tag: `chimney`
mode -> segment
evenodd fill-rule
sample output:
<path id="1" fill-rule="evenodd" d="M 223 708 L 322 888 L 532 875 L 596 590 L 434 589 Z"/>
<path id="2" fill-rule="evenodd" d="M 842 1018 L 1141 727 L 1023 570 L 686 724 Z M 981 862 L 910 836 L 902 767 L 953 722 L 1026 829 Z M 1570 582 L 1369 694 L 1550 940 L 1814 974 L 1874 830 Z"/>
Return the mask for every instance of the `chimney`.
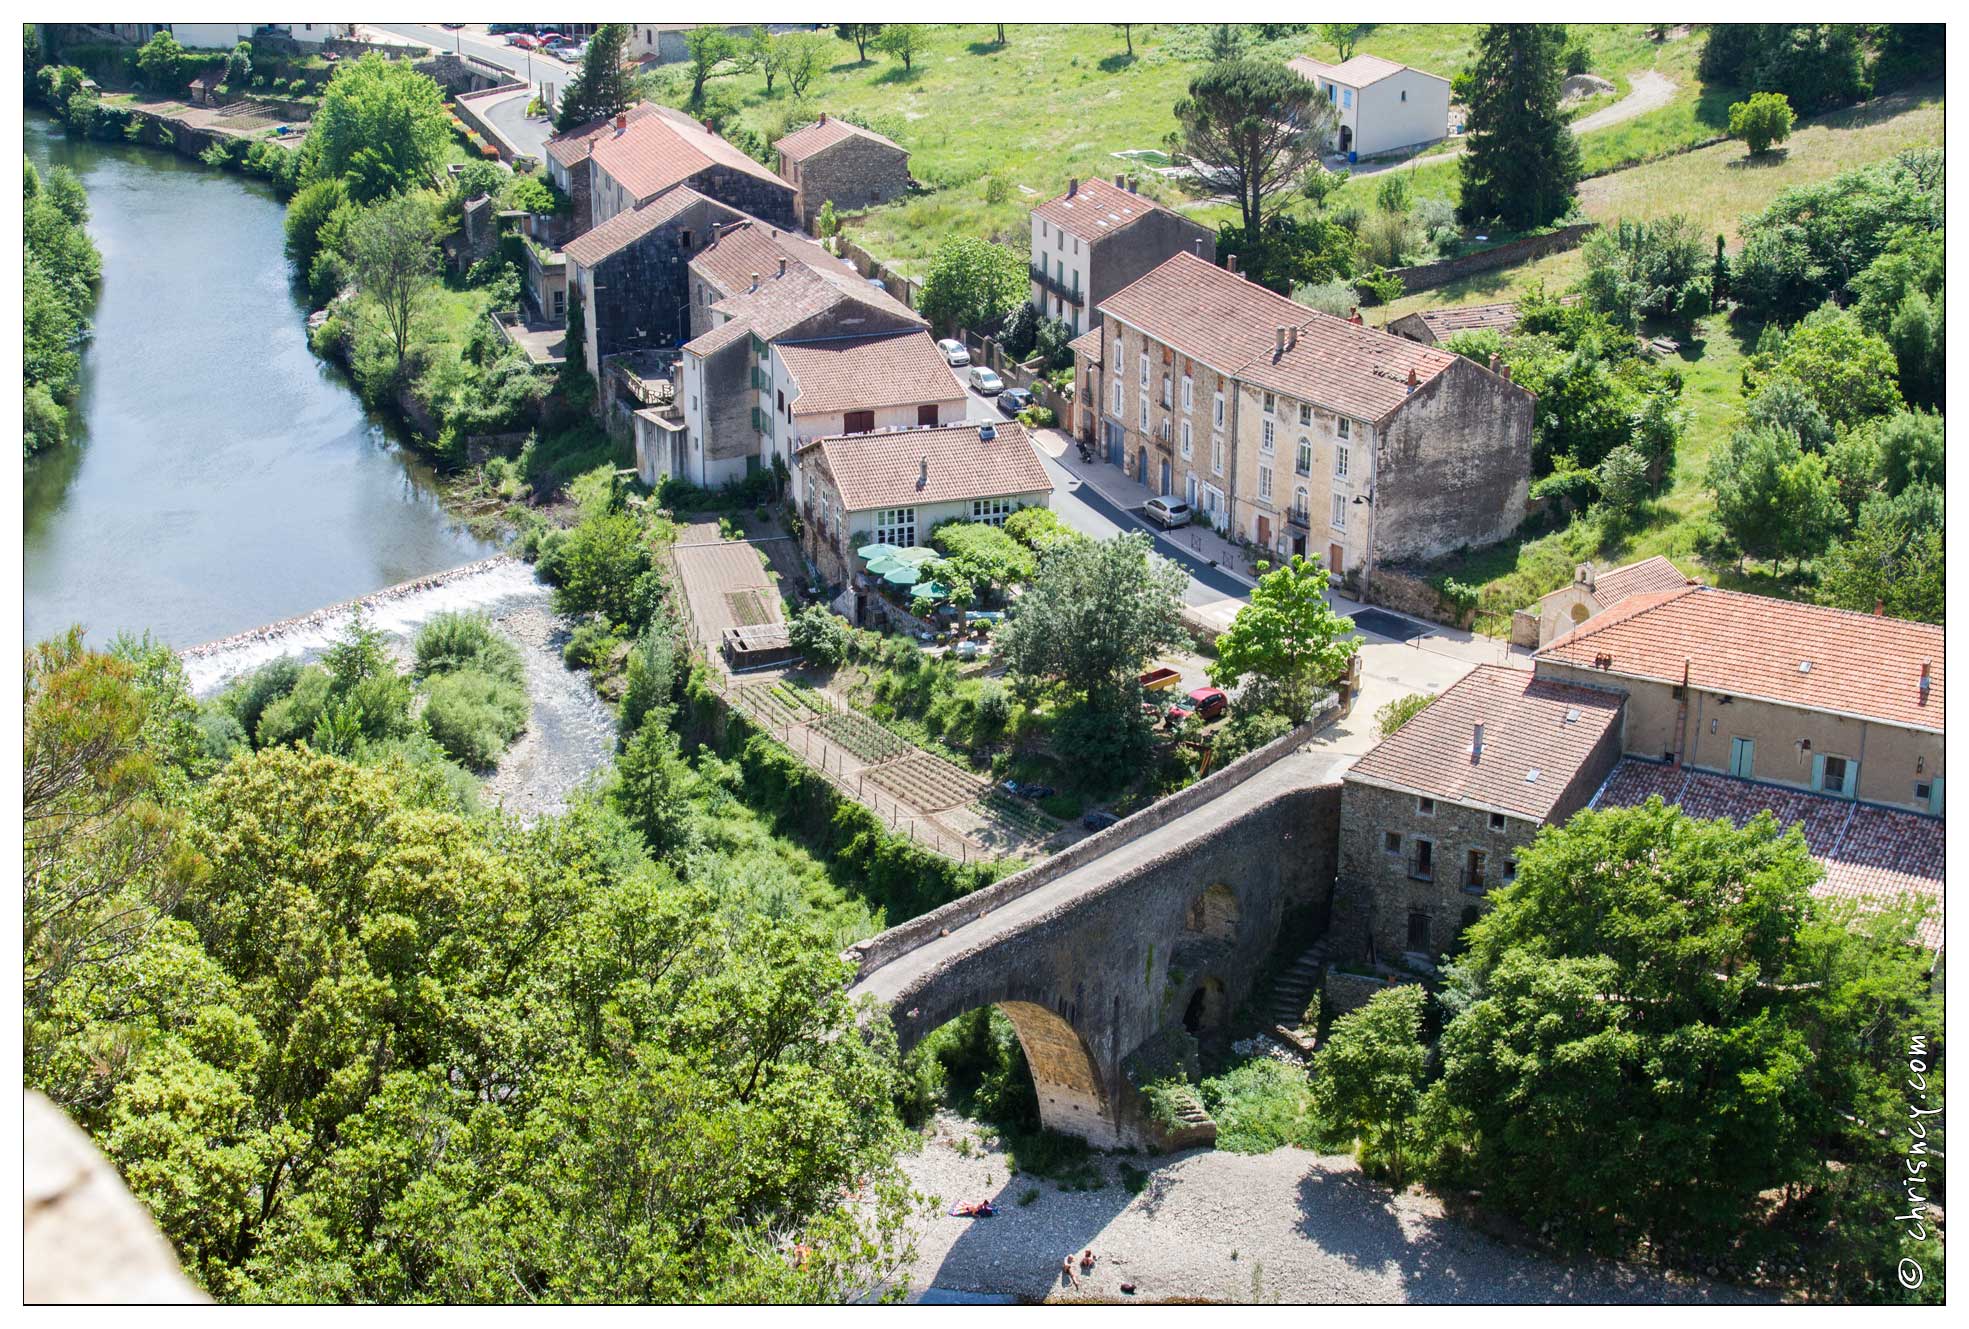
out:
<path id="1" fill-rule="evenodd" d="M 1497 353 L 1492 353 L 1489 359 L 1489 369 L 1491 373 L 1497 374 L 1500 368 L 1501 358 Z"/>
<path id="2" fill-rule="evenodd" d="M 619 112 L 615 118 L 614 128 L 617 136 L 625 132 L 627 121 L 626 112 Z"/>
<path id="3" fill-rule="evenodd" d="M 1128 181 L 1126 186 L 1127 190 L 1130 194 L 1134 194 L 1138 193 L 1138 189 L 1136 181 L 1131 177 Z"/>
<path id="4" fill-rule="evenodd" d="M 1412 366 L 1408 374 L 1406 385 L 1406 390 L 1410 393 L 1414 392 L 1419 385 L 1419 380 L 1417 372 Z"/>
<path id="5" fill-rule="evenodd" d="M 1287 328 L 1281 324 L 1275 327 L 1275 356 L 1282 356 L 1285 349 Z"/>
<path id="6" fill-rule="evenodd" d="M 1068 184 L 1067 197 L 1072 198 L 1076 196 L 1079 182 L 1077 177 L 1070 177 Z"/>
<path id="7" fill-rule="evenodd" d="M 1512 378 L 1512 370 L 1508 364 L 1502 366 L 1500 370 L 1501 377 L 1507 382 L 1510 382 Z"/>
<path id="8" fill-rule="evenodd" d="M 1289 351 L 1296 348 L 1297 334 L 1299 329 L 1296 326 L 1288 328 L 1287 349 Z"/>
<path id="9" fill-rule="evenodd" d="M 1193 242 L 1194 252 L 1198 258 L 1204 258 L 1203 249 L 1204 240 L 1200 237 Z"/>
<path id="10" fill-rule="evenodd" d="M 759 288 L 760 282 L 760 275 L 754 272 L 750 274 L 750 286 L 747 292 L 755 291 Z"/>
<path id="11" fill-rule="evenodd" d="M 1884 599 L 1877 598 L 1873 614 L 1877 617 L 1884 617 Z"/>
<path id="12" fill-rule="evenodd" d="M 712 122 L 709 118 L 705 118 L 702 122 L 703 128 L 708 132 L 716 134 Z"/>
<path id="13" fill-rule="evenodd" d="M 928 472 L 927 453 L 920 455 L 919 462 L 919 476 L 916 487 L 920 490 L 927 486 Z"/>
<path id="14" fill-rule="evenodd" d="M 818 124 L 823 125 L 827 123 L 827 115 L 825 111 L 819 112 Z"/>
<path id="15" fill-rule="evenodd" d="M 1350 313 L 1348 321 L 1356 325 L 1364 325 L 1364 319 L 1357 307 L 1350 307 Z"/>
<path id="16" fill-rule="evenodd" d="M 1125 189 L 1125 176 L 1118 174 L 1113 177 L 1114 186 L 1118 189 Z"/>
<path id="17" fill-rule="evenodd" d="M 1228 272 L 1234 274 L 1238 273 L 1237 257 L 1234 253 L 1226 256 L 1225 267 Z"/>
<path id="18" fill-rule="evenodd" d="M 786 256 L 780 256 L 778 260 L 778 276 L 782 278 L 786 275 L 788 266 L 788 260 Z"/>
<path id="19" fill-rule="evenodd" d="M 1931 687 L 1931 672 L 1932 662 L 1924 660 L 1921 667 L 1920 684 L 1920 692 L 1921 698 L 1924 704 L 1929 695 Z"/>
<path id="20" fill-rule="evenodd" d="M 1577 570 L 1577 581 L 1590 591 L 1595 587 L 1596 572 L 1592 564 L 1588 562 L 1580 565 Z"/>
<path id="21" fill-rule="evenodd" d="M 1473 724 L 1473 737 L 1470 752 L 1473 762 L 1480 758 L 1483 750 L 1484 734 L 1484 722 L 1478 721 Z"/>

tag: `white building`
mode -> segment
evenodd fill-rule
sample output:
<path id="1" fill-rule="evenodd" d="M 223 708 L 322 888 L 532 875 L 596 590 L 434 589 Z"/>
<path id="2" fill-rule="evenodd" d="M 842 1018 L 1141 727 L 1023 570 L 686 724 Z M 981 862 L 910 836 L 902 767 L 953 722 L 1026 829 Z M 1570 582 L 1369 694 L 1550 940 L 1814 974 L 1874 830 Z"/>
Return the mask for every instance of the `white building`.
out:
<path id="1" fill-rule="evenodd" d="M 1302 56 L 1289 61 L 1289 67 L 1317 86 L 1334 105 L 1336 114 L 1333 148 L 1339 152 L 1365 158 L 1427 144 L 1444 138 L 1448 134 L 1450 80 L 1375 56 L 1361 54 L 1335 66 Z"/>

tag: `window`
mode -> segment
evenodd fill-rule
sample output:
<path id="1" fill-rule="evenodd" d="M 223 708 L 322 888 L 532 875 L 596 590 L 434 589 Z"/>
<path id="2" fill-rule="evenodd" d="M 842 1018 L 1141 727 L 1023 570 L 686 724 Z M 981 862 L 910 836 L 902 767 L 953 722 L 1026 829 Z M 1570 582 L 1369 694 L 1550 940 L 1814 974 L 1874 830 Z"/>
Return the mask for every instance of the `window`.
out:
<path id="1" fill-rule="evenodd" d="M 873 410 L 847 411 L 843 418 L 843 432 L 849 434 L 869 433 L 873 431 L 875 426 L 874 414 Z"/>
<path id="2" fill-rule="evenodd" d="M 1012 501 L 1005 498 L 972 500 L 971 521 L 1001 526 L 1014 509 Z"/>
<path id="3" fill-rule="evenodd" d="M 1400 91 L 1399 98 L 1400 102 L 1406 102 L 1407 98 L 1407 92 L 1405 89 Z"/>
<path id="4" fill-rule="evenodd" d="M 1331 524 L 1334 530 L 1345 531 L 1346 521 L 1347 501 L 1343 496 L 1335 495 L 1332 500 L 1332 519 Z"/>
<path id="5" fill-rule="evenodd" d="M 1503 832 L 1506 828 L 1507 820 L 1504 814 L 1494 812 L 1489 815 L 1489 827 L 1492 832 Z"/>
<path id="6" fill-rule="evenodd" d="M 1337 479 L 1347 479 L 1349 472 L 1349 450 L 1345 447 L 1335 446 L 1334 474 Z"/>
<path id="7" fill-rule="evenodd" d="M 1403 838 L 1399 832 L 1384 832 L 1384 852 L 1391 855 L 1399 855 L 1402 850 Z"/>
<path id="8" fill-rule="evenodd" d="M 1262 422 L 1262 428 L 1260 444 L 1260 452 L 1270 456 L 1275 450 L 1275 422 L 1269 419 Z"/>
<path id="9" fill-rule="evenodd" d="M 1185 412 L 1193 411 L 1193 378 L 1186 373 L 1182 379 L 1182 405 Z"/>
<path id="10" fill-rule="evenodd" d="M 904 547 L 913 546 L 916 541 L 916 510 L 912 507 L 879 510 L 876 515 L 875 529 L 877 541 Z"/>
<path id="11" fill-rule="evenodd" d="M 1914 801 L 1924 804 L 1932 802 L 1932 783 L 1925 781 L 1917 781 L 1914 786 Z"/>
<path id="12" fill-rule="evenodd" d="M 1224 445 L 1221 437 L 1215 437 L 1213 441 L 1212 466 L 1213 473 L 1220 476 L 1224 474 Z"/>
<path id="13" fill-rule="evenodd" d="M 1312 422 L 1312 408 L 1306 404 L 1299 405 L 1299 422 L 1302 427 L 1310 426 Z"/>
<path id="14" fill-rule="evenodd" d="M 1116 416 L 1120 416 L 1124 410 L 1123 383 L 1118 379 L 1113 382 L 1113 404 L 1112 411 Z"/>
<path id="15" fill-rule="evenodd" d="M 1413 842 L 1413 847 L 1408 859 L 1408 875 L 1413 879 L 1425 881 L 1433 881 L 1433 842 L 1426 839 L 1417 838 Z"/>
<path id="16" fill-rule="evenodd" d="M 1814 757 L 1815 785 L 1820 791 L 1837 796 L 1852 797 L 1856 788 L 1859 763 L 1840 756 L 1820 755 Z"/>
<path id="17" fill-rule="evenodd" d="M 1190 460 L 1192 456 L 1192 425 L 1187 419 L 1182 422 L 1181 429 L 1181 455 L 1184 460 Z"/>
<path id="18" fill-rule="evenodd" d="M 1273 393 L 1265 392 L 1263 395 L 1263 412 L 1267 415 L 1271 415 L 1275 413 L 1276 403 L 1276 399 Z"/>
<path id="19" fill-rule="evenodd" d="M 1501 874 L 1504 881 L 1509 882 L 1515 879 L 1518 865 L 1515 857 L 1506 857 L 1501 866 Z"/>
<path id="20" fill-rule="evenodd" d="M 1162 376 L 1161 393 L 1161 404 L 1166 411 L 1171 405 L 1171 376 L 1166 373 Z"/>
<path id="21" fill-rule="evenodd" d="M 1213 426 L 1222 427 L 1225 418 L 1224 405 L 1224 393 L 1220 390 L 1214 394 L 1213 413 Z"/>
<path id="22" fill-rule="evenodd" d="M 1343 417 L 1338 420 L 1337 427 L 1337 434 L 1339 438 L 1346 439 L 1350 437 L 1350 420 Z"/>
<path id="23" fill-rule="evenodd" d="M 1291 517 L 1302 524 L 1307 523 L 1309 518 L 1309 496 L 1308 491 L 1303 485 L 1295 489 L 1292 512 Z"/>
<path id="24" fill-rule="evenodd" d="M 1295 461 L 1295 473 L 1302 476 L 1309 476 L 1311 471 L 1313 450 L 1309 439 L 1301 438 L 1297 445 Z"/>
<path id="25" fill-rule="evenodd" d="M 680 247 L 687 250 L 691 247 L 691 241 L 692 233 L 689 228 L 683 228 L 679 233 Z"/>
<path id="26" fill-rule="evenodd" d="M 1341 104 L 1343 108 L 1351 108 L 1353 104 L 1353 90 L 1349 89 L 1341 89 L 1342 100 Z"/>
<path id="27" fill-rule="evenodd" d="M 1436 814 L 1436 802 L 1433 798 L 1425 797 L 1417 797 L 1417 815 L 1432 817 Z"/>
<path id="28" fill-rule="evenodd" d="M 1272 496 L 1273 473 L 1271 467 L 1260 465 L 1258 472 L 1259 499 L 1269 501 Z"/>
<path id="29" fill-rule="evenodd" d="M 1149 357 L 1145 352 L 1138 355 L 1139 369 L 1139 382 L 1141 386 L 1147 387 L 1150 381 L 1149 372 Z"/>
<path id="30" fill-rule="evenodd" d="M 938 424 L 938 407 L 936 403 L 926 403 L 918 405 L 918 417 L 917 422 L 919 426 L 934 426 Z"/>
<path id="31" fill-rule="evenodd" d="M 1141 431 L 1145 434 L 1150 430 L 1150 405 L 1148 397 L 1144 393 L 1139 400 L 1139 419 Z"/>
<path id="32" fill-rule="evenodd" d="M 1427 953 L 1431 947 L 1431 919 L 1427 911 L 1411 910 L 1408 915 L 1407 934 L 1407 951 Z"/>
<path id="33" fill-rule="evenodd" d="M 1485 872 L 1487 861 L 1487 852 L 1479 849 L 1472 849 L 1467 852 L 1466 858 L 1464 884 L 1465 889 L 1480 891 L 1484 889 L 1486 884 Z"/>
<path id="34" fill-rule="evenodd" d="M 777 392 L 776 408 L 782 411 L 785 409 L 785 399 L 783 389 Z"/>

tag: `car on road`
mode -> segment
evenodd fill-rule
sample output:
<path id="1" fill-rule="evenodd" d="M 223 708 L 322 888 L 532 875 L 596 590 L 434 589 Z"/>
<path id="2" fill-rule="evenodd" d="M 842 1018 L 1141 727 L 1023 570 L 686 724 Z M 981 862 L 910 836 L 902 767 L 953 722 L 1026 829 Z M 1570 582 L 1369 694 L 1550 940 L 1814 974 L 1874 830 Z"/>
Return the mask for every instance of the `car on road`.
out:
<path id="1" fill-rule="evenodd" d="M 1031 394 L 1028 390 L 1015 388 L 1006 390 L 1000 393 L 997 403 L 998 410 L 1007 417 L 1015 417 L 1030 406 L 1032 402 Z"/>
<path id="2" fill-rule="evenodd" d="M 1086 814 L 1082 819 L 1082 826 L 1091 831 L 1099 831 L 1116 824 L 1121 818 L 1115 813 L 1097 810 Z"/>
<path id="3" fill-rule="evenodd" d="M 513 33 L 507 35 L 507 44 L 523 49 L 532 49 L 539 45 L 538 40 L 529 34 L 521 33 Z"/>
<path id="4" fill-rule="evenodd" d="M 1005 386 L 1001 378 L 991 369 L 981 366 L 973 366 L 970 371 L 968 382 L 972 389 L 984 395 L 994 395 L 1003 391 Z"/>
<path id="5" fill-rule="evenodd" d="M 1187 502 L 1172 496 L 1154 496 L 1149 499 L 1144 508 L 1144 516 L 1166 530 L 1178 528 L 1187 525 L 1193 517 L 1193 510 Z"/>
<path id="6" fill-rule="evenodd" d="M 1178 727 L 1193 714 L 1206 723 L 1213 721 L 1225 712 L 1229 703 L 1228 695 L 1221 689 L 1213 687 L 1200 687 L 1189 692 L 1183 702 L 1171 707 L 1164 720 L 1170 729 Z"/>
<path id="7" fill-rule="evenodd" d="M 951 367 L 969 367 L 970 361 L 968 351 L 962 342 L 955 339 L 943 339 L 938 342 L 937 347 Z"/>

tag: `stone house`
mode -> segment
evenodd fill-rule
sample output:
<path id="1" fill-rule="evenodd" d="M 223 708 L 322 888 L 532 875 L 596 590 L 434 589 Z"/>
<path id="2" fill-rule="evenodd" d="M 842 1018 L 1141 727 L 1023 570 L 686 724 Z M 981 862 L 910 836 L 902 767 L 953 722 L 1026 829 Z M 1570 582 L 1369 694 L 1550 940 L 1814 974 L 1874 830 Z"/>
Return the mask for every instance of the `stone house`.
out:
<path id="1" fill-rule="evenodd" d="M 1043 316 L 1064 318 L 1078 334 L 1089 330 L 1099 322 L 1095 311 L 1101 303 L 1178 252 L 1190 252 L 1215 260 L 1215 232 L 1139 195 L 1118 175 L 1113 181 L 1070 179 L 1066 192 L 1033 208 L 1030 215 L 1030 300 Z"/>
<path id="2" fill-rule="evenodd" d="M 1659 555 L 1615 569 L 1598 572 L 1590 562 L 1577 565 L 1573 581 L 1538 600 L 1538 647 L 1542 647 L 1634 594 L 1672 590 L 1691 582 L 1669 559 Z"/>
<path id="3" fill-rule="evenodd" d="M 1388 323 L 1386 331 L 1424 345 L 1437 346 L 1460 331 L 1493 330 L 1508 336 L 1517 327 L 1519 316 L 1516 302 L 1497 303 L 1429 309 L 1411 313 Z"/>
<path id="4" fill-rule="evenodd" d="M 1017 422 L 952 425 L 816 439 L 801 445 L 797 465 L 806 478 L 799 506 L 804 519 L 803 545 L 824 579 L 835 584 L 848 582 L 856 565 L 854 550 L 863 538 L 907 547 L 927 542 L 934 527 L 951 519 L 999 524 L 1020 507 L 1049 506 L 1054 486 L 1031 439 Z"/>
<path id="5" fill-rule="evenodd" d="M 641 103 L 610 119 L 600 119 L 551 137 L 545 146 L 549 179 L 571 200 L 574 234 L 582 234 L 621 213 L 642 208 L 673 188 L 687 186 L 736 210 L 781 226 L 794 225 L 794 189 L 771 171 L 685 113 L 651 103 Z"/>
<path id="6" fill-rule="evenodd" d="M 1109 459 L 1157 494 L 1179 494 L 1214 528 L 1279 556 L 1317 555 L 1335 575 L 1369 574 L 1377 564 L 1424 560 L 1465 545 L 1480 546 L 1507 538 L 1526 514 L 1534 395 L 1474 362 L 1310 309 L 1191 254 L 1178 254 L 1100 305 L 1105 335 L 1098 365 L 1090 364 L 1082 401 L 1100 412 L 1099 443 Z"/>
<path id="7" fill-rule="evenodd" d="M 1619 759 L 1623 698 L 1606 690 L 1548 679 L 1520 669 L 1480 665 L 1357 762 L 1342 778 L 1339 883 L 1333 915 L 1335 958 L 1428 969 L 1482 911 L 1489 892 L 1515 879 L 1518 855 L 1543 826 L 1561 823 L 1589 804 Z"/>
<path id="8" fill-rule="evenodd" d="M 832 200 L 838 212 L 857 211 L 887 202 L 907 192 L 913 183 L 908 170 L 909 152 L 888 137 L 822 112 L 817 122 L 787 135 L 774 145 L 778 155 L 778 174 L 796 188 L 795 207 L 801 226 L 814 232 L 823 205 Z"/>
<path id="9" fill-rule="evenodd" d="M 1318 87 L 1335 106 L 1336 120 L 1331 149 L 1350 158 L 1369 157 L 1435 142 L 1447 136 L 1451 87 L 1449 79 L 1372 55 L 1359 54 L 1336 66 L 1303 56 L 1289 61 L 1287 66 Z"/>
<path id="10" fill-rule="evenodd" d="M 1622 751 L 1687 770 L 1716 773 L 1763 786 L 1774 807 L 1792 790 L 1936 817 L 1943 815 L 1944 740 L 1944 631 L 1938 626 L 1756 596 L 1693 583 L 1631 595 L 1539 649 L 1533 661 L 1540 678 L 1606 689 L 1624 696 Z"/>
<path id="11" fill-rule="evenodd" d="M 689 264 L 691 340 L 683 346 L 678 390 L 685 428 L 675 472 L 700 485 L 718 485 L 779 462 L 790 474 L 801 431 L 823 429 L 838 415 L 847 429 L 851 418 L 917 423 L 931 407 L 940 421 L 961 410 L 963 394 L 939 354 L 933 367 L 927 357 L 935 352 L 922 318 L 885 293 L 869 286 L 849 267 L 801 237 L 750 220 L 714 232 L 712 244 Z M 881 402 L 853 405 L 815 377 L 836 370 L 847 373 Z M 858 341 L 866 344 L 835 356 L 787 354 L 790 347 L 830 341 Z M 879 345 L 881 339 L 901 334 L 924 334 L 917 344 Z M 805 421 L 796 408 L 804 391 L 808 396 Z"/>
<path id="12" fill-rule="evenodd" d="M 711 242 L 714 228 L 747 220 L 742 213 L 687 186 L 678 186 L 644 205 L 618 213 L 562 245 L 569 299 L 580 302 L 587 367 L 599 379 L 604 358 L 624 351 L 675 346 L 691 336 L 688 263 Z"/>

